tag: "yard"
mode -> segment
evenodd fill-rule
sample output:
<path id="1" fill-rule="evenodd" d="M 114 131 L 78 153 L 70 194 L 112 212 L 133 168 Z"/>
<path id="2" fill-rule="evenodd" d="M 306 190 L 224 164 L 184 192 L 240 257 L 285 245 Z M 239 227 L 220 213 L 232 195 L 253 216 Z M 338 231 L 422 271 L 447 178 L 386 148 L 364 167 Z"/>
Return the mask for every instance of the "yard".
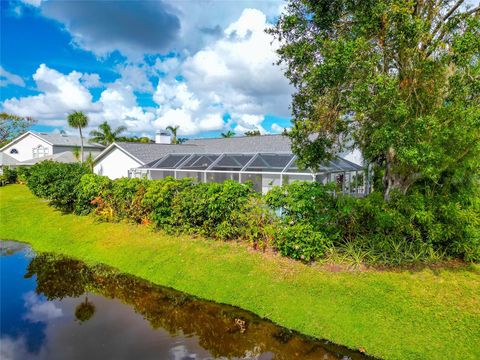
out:
<path id="1" fill-rule="evenodd" d="M 34 197 L 26 187 L 21 185 L 12 185 L 0 188 L 0 238 L 29 242 L 35 250 L 55 252 L 75 257 L 90 263 L 104 263 L 115 267 L 124 272 L 207 299 L 241 307 L 286 327 L 356 349 L 361 349 L 374 356 L 389 359 L 480 359 L 480 267 L 476 265 L 461 265 L 420 269 L 400 270 L 333 271 L 318 265 L 307 265 L 274 255 L 255 252 L 242 245 L 186 236 L 174 237 L 140 226 L 123 223 L 100 223 L 92 217 L 64 214 L 48 206 L 46 201 Z"/>

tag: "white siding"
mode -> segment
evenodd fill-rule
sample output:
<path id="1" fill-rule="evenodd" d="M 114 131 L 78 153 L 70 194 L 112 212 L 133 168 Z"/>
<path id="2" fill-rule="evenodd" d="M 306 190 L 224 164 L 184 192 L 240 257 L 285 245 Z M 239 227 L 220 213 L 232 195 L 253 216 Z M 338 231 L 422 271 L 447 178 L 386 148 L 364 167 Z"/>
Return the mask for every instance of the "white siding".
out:
<path id="1" fill-rule="evenodd" d="M 33 149 L 39 147 L 37 146 L 42 146 L 47 149 L 48 155 L 52 155 L 53 150 L 51 145 L 44 141 L 29 133 L 27 136 L 16 142 L 9 145 L 2 151 L 12 157 L 19 161 L 23 161 L 28 160 L 33 158 Z M 11 149 L 16 149 L 18 153 L 11 153 Z"/>
<path id="2" fill-rule="evenodd" d="M 142 165 L 119 149 L 114 147 L 114 148 L 94 165 L 94 173 L 101 175 L 106 176 L 112 179 L 116 179 L 122 177 L 127 177 L 130 169 L 138 167 Z"/>

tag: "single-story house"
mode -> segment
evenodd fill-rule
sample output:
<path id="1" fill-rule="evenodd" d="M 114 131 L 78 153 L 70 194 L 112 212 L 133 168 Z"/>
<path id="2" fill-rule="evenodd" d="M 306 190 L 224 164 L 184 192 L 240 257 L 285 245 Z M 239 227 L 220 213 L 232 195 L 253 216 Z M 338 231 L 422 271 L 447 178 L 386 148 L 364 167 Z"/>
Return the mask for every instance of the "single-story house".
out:
<path id="1" fill-rule="evenodd" d="M 94 173 L 114 179 L 122 177 L 145 177 L 151 179 L 159 179 L 169 176 L 177 178 L 189 177 L 198 182 L 221 182 L 229 178 L 240 182 L 252 181 L 256 190 L 266 192 L 273 186 L 288 183 L 296 180 L 326 182 L 338 182 L 345 193 L 364 194 L 367 190 L 367 178 L 364 166 L 346 159 L 342 156 L 320 165 L 318 170 L 302 169 L 296 165 L 296 156 L 292 153 L 290 139 L 283 135 L 263 135 L 261 136 L 245 136 L 226 138 L 214 138 L 192 139 L 182 144 L 170 144 L 168 139 L 156 137 L 156 143 L 134 143 L 116 142 L 107 147 L 94 161 Z"/>
<path id="2" fill-rule="evenodd" d="M 0 149 L 2 156 L 0 159 L 0 166 L 27 166 L 32 165 L 37 162 L 49 159 L 61 162 L 73 162 L 78 161 L 74 155 L 74 149 L 80 148 L 81 140 L 79 136 L 63 134 L 58 134 L 28 131 L 15 139 Z M 101 153 L 105 146 L 94 143 L 89 143 L 88 139 L 84 139 L 84 152 L 85 158 L 91 154 L 94 157 Z"/>

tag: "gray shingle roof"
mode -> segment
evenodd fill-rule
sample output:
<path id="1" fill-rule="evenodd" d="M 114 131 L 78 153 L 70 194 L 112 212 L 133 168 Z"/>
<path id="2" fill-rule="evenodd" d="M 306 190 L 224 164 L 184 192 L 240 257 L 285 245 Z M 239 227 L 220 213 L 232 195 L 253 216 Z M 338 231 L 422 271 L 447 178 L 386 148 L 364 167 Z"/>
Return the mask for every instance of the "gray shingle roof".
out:
<path id="1" fill-rule="evenodd" d="M 36 132 L 32 132 L 32 133 L 55 146 L 70 146 L 72 147 L 81 145 L 81 141 L 80 137 L 75 135 L 59 134 L 50 133 Z M 84 138 L 84 147 L 104 148 L 104 146 L 96 143 L 89 143 L 88 138 Z"/>
<path id="2" fill-rule="evenodd" d="M 208 138 L 188 140 L 185 144 L 197 145 L 203 147 L 205 153 L 245 153 L 268 152 L 272 152 L 276 153 L 280 152 L 291 153 L 291 146 L 290 139 L 283 135 L 264 135 L 262 136 L 246 136 L 226 138 Z"/>
<path id="3" fill-rule="evenodd" d="M 22 162 L 18 163 L 18 165 L 31 165 L 47 160 L 51 160 L 62 163 L 72 163 L 80 161 L 75 157 L 75 156 L 72 151 L 67 151 L 63 152 L 37 158 L 30 159 Z"/>
<path id="4" fill-rule="evenodd" d="M 17 160 L 12 157 L 6 153 L 0 152 L 0 166 L 13 165 L 17 164 Z"/>
<path id="5" fill-rule="evenodd" d="M 263 136 L 242 137 L 224 138 L 215 138 L 193 139 L 189 140 L 183 144 L 176 145 L 172 144 L 139 143 L 123 142 L 115 143 L 124 150 L 146 164 L 156 160 L 165 155 L 171 153 L 183 153 L 187 154 L 194 153 L 245 153 L 268 152 L 291 152 L 290 147 L 290 140 L 286 137 L 282 135 L 267 135 Z"/>
<path id="6" fill-rule="evenodd" d="M 124 142 L 116 142 L 115 144 L 121 148 L 125 151 L 144 163 L 148 163 L 158 159 L 163 156 L 170 153 L 193 153 L 197 151 L 201 151 L 196 146 L 183 144 L 179 145 L 169 144 L 142 143 Z"/>
<path id="7" fill-rule="evenodd" d="M 151 167 L 164 156 L 170 154 L 228 154 L 283 153 L 292 154 L 290 139 L 283 135 L 263 135 L 263 136 L 220 138 L 214 138 L 192 139 L 182 144 L 177 145 L 171 144 L 139 143 L 121 142 L 114 143 L 119 147 L 132 156 L 143 162 L 142 168 L 147 168 Z M 360 169 L 363 167 L 341 158 L 339 158 L 331 164 L 333 170 L 344 169 L 347 171 Z M 97 159 L 102 158 L 101 154 Z"/>

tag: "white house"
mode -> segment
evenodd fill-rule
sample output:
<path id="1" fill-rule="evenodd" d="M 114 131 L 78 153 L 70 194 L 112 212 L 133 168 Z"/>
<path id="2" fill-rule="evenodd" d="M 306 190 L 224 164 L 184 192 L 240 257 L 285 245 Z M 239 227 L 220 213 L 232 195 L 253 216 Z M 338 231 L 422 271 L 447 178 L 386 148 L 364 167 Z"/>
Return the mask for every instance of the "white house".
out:
<path id="1" fill-rule="evenodd" d="M 345 192 L 355 193 L 366 192 L 366 175 L 364 167 L 342 157 L 338 157 L 321 165 L 314 171 L 310 169 L 300 169 L 296 163 L 296 156 L 292 153 L 290 139 L 282 135 L 245 136 L 241 137 L 193 139 L 179 145 L 169 144 L 169 138 L 160 138 L 157 133 L 156 143 L 133 143 L 119 142 L 111 144 L 94 160 L 94 173 L 114 179 L 125 177 L 145 177 L 151 179 L 159 179 L 169 176 L 180 178 L 188 177 L 197 182 L 220 182 L 229 179 L 241 182 L 251 181 L 257 191 L 266 192 L 273 186 L 288 183 L 296 180 L 340 183 Z"/>
<path id="2" fill-rule="evenodd" d="M 73 154 L 75 148 L 80 148 L 81 141 L 79 136 L 28 131 L 15 139 L 0 149 L 0 153 L 5 154 L 0 159 L 0 166 L 16 166 L 31 165 L 41 160 L 51 159 L 62 162 L 74 162 L 76 160 Z M 98 155 L 104 148 L 102 145 L 89 143 L 88 139 L 84 139 L 84 152 L 86 157 L 90 154 L 94 157 Z M 13 159 L 17 162 L 13 165 L 11 159 Z"/>
<path id="3" fill-rule="evenodd" d="M 184 145 L 177 145 L 162 143 L 144 143 L 122 142 L 115 142 L 106 148 L 94 161 L 94 173 L 114 179 L 131 176 L 131 170 L 137 168 L 144 166 L 153 161 L 167 154 L 182 151 L 193 151 L 192 146 Z"/>

